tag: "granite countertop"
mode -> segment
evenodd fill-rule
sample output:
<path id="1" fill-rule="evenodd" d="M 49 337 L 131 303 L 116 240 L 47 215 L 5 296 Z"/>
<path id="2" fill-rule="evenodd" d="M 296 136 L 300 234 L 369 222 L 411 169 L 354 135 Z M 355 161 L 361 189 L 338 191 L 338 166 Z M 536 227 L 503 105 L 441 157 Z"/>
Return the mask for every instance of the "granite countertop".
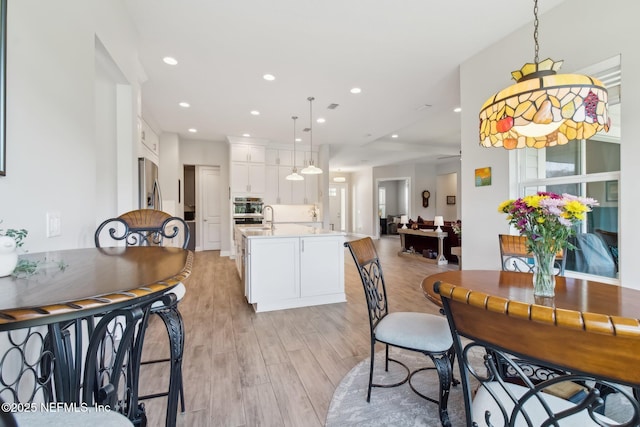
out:
<path id="1" fill-rule="evenodd" d="M 325 230 L 313 227 L 296 224 L 275 224 L 272 230 L 270 226 L 236 226 L 245 237 L 250 238 L 279 237 L 307 237 L 333 235 L 345 235 L 344 232 Z"/>

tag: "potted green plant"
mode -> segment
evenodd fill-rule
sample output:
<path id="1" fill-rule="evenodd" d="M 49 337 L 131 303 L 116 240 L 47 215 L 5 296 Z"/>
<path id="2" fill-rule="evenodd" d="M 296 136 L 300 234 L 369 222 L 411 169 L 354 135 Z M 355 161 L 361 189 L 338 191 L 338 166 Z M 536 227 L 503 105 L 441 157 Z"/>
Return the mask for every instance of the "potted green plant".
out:
<path id="1" fill-rule="evenodd" d="M 18 255 L 16 249 L 22 246 L 27 235 L 28 231 L 24 229 L 0 229 L 0 277 L 3 277 L 12 274 L 18 263 Z"/>

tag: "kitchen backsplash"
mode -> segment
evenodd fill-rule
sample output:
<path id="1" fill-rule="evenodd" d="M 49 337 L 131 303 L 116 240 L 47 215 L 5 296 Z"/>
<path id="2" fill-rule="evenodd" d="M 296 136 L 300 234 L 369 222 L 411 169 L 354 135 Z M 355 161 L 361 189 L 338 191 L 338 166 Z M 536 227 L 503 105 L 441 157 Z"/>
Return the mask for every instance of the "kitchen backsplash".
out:
<path id="1" fill-rule="evenodd" d="M 274 213 L 274 223 L 308 222 L 321 221 L 322 217 L 320 207 L 317 205 L 279 205 L 276 204 L 272 205 Z M 313 212 L 317 212 L 314 218 Z M 266 213 L 268 219 L 269 213 Z"/>

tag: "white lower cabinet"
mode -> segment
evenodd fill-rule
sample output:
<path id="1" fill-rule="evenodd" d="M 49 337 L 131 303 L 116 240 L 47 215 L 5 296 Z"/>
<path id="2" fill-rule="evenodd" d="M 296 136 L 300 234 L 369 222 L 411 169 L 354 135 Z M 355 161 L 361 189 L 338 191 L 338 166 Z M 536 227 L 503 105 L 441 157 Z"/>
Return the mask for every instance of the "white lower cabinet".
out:
<path id="1" fill-rule="evenodd" d="M 247 298 L 250 303 L 257 303 L 299 298 L 300 293 L 299 282 L 299 274 L 300 242 L 299 238 L 263 238 L 261 239 L 248 239 L 248 268 L 249 294 Z"/>
<path id="2" fill-rule="evenodd" d="M 301 238 L 300 258 L 301 292 L 301 297 L 308 297 L 331 294 L 344 293 L 344 251 L 343 240 L 332 237 L 311 237 L 309 238 Z M 322 259 L 322 263 L 317 261 Z"/>
<path id="3" fill-rule="evenodd" d="M 322 235 L 310 237 L 293 237 L 247 238 L 247 261 L 245 265 L 245 291 L 248 302 L 252 304 L 257 312 L 340 302 L 346 301 L 344 290 L 344 237 L 340 235 Z"/>

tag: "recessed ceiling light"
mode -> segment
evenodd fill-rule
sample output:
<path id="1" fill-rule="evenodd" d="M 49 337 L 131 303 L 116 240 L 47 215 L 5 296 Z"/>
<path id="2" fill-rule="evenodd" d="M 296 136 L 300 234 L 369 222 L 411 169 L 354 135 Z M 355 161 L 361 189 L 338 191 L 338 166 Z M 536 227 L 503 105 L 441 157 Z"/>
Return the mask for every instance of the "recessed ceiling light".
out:
<path id="1" fill-rule="evenodd" d="M 346 182 L 346 177 L 341 176 L 337 176 L 333 178 L 333 181 L 336 182 Z"/>
<path id="2" fill-rule="evenodd" d="M 189 108 L 190 106 L 191 105 L 187 102 L 181 102 L 180 101 L 179 106 L 185 108 Z"/>
<path id="3" fill-rule="evenodd" d="M 453 111 L 457 113 L 461 112 L 462 108 L 461 110 L 461 107 L 455 107 Z"/>
<path id="4" fill-rule="evenodd" d="M 243 137 L 250 137 L 251 135 L 247 133 L 242 134 Z"/>
<path id="5" fill-rule="evenodd" d="M 392 134 L 391 137 L 393 138 L 397 138 L 400 136 L 397 134 Z"/>
<path id="6" fill-rule="evenodd" d="M 189 128 L 188 131 L 188 132 L 192 133 L 196 133 L 198 132 L 197 129 L 193 128 Z"/>
<path id="7" fill-rule="evenodd" d="M 300 142 L 303 140 L 300 138 L 296 138 L 295 140 L 296 142 Z"/>
<path id="8" fill-rule="evenodd" d="M 256 110 L 253 110 L 249 113 L 252 115 L 256 116 L 260 115 L 260 112 Z"/>
<path id="9" fill-rule="evenodd" d="M 264 74 L 263 77 L 264 80 L 269 81 L 273 81 L 275 80 L 275 76 L 271 74 Z"/>
<path id="10" fill-rule="evenodd" d="M 324 118 L 321 117 L 317 119 L 317 123 L 324 123 L 326 122 L 325 118 Z"/>
<path id="11" fill-rule="evenodd" d="M 361 92 L 361 88 L 355 87 L 350 90 L 350 92 L 353 94 L 360 94 Z"/>
<path id="12" fill-rule="evenodd" d="M 178 63 L 178 62 L 175 58 L 171 57 L 164 57 L 162 61 L 169 65 L 177 65 Z"/>

